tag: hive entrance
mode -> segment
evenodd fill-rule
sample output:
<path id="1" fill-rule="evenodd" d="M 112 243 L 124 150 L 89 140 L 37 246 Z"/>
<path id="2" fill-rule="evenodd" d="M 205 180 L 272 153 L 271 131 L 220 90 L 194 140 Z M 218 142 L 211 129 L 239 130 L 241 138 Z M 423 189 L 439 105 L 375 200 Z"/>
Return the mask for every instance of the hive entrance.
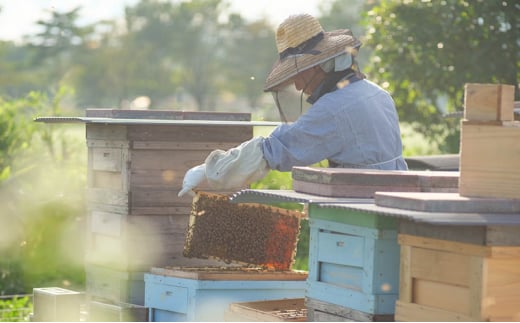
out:
<path id="1" fill-rule="evenodd" d="M 183 254 L 187 257 L 208 258 L 216 258 L 229 263 L 234 262 L 257 265 L 265 268 L 279 270 L 290 270 L 294 260 L 300 225 L 300 212 L 258 204 L 235 204 L 230 202 L 228 196 L 203 192 L 198 192 L 193 201 L 189 225 Z"/>

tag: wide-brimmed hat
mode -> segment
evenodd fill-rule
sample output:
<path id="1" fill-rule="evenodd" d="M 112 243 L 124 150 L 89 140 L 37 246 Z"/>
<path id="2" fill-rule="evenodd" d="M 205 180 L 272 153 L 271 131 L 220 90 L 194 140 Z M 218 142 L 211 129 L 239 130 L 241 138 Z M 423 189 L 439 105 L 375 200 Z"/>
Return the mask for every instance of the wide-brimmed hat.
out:
<path id="1" fill-rule="evenodd" d="M 276 42 L 279 58 L 275 63 L 265 82 L 264 91 L 271 91 L 280 85 L 285 83 L 299 73 L 315 66 L 344 53 L 349 53 L 355 54 L 361 45 L 361 42 L 353 36 L 352 32 L 348 29 L 337 30 L 329 32 L 325 32 L 317 19 L 308 14 L 300 14 L 290 16 L 279 25 L 276 35 Z"/>

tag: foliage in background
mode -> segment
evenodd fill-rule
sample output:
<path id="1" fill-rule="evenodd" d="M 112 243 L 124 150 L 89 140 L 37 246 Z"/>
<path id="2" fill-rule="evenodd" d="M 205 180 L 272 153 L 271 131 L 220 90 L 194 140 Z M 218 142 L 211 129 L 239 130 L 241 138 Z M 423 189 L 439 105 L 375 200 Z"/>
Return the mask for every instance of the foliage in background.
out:
<path id="1" fill-rule="evenodd" d="M 32 293 L 32 287 L 50 286 L 68 287 L 82 285 L 84 281 L 82 258 L 80 252 L 83 232 L 80 228 L 84 218 L 83 188 L 86 180 L 85 157 L 85 147 L 82 132 L 75 136 L 73 131 L 33 122 L 33 118 L 40 115 L 57 115 L 61 114 L 60 103 L 66 96 L 72 93 L 65 88 L 60 88 L 53 97 L 37 92 L 31 92 L 24 98 L 11 101 L 0 99 L 0 123 L 3 131 L 0 140 L 0 155 L 2 175 L 0 182 L 0 201 L 2 205 L 0 215 L 0 295 Z"/>
<path id="2" fill-rule="evenodd" d="M 392 93 L 397 105 L 401 121 L 410 124 L 444 152 L 458 153 L 459 149 L 459 119 L 447 119 L 443 117 L 445 113 L 463 109 L 464 83 L 503 83 L 517 86 L 520 78 L 519 41 L 520 20 L 518 13 L 520 5 L 517 1 L 452 0 L 434 1 L 383 0 L 365 16 L 369 32 L 367 36 L 368 43 L 374 50 L 368 69 L 369 77 L 383 85 Z"/>
<path id="3" fill-rule="evenodd" d="M 29 296 L 15 296 L 14 298 L 4 299 L 0 299 L 0 322 L 29 322 L 29 317 L 32 312 L 33 305 Z"/>

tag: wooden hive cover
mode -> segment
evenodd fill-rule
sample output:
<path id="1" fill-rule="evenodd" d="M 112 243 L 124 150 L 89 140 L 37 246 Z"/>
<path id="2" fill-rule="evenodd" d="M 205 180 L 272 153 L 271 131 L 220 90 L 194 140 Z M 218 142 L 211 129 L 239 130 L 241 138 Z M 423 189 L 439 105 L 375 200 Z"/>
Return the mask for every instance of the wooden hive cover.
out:
<path id="1" fill-rule="evenodd" d="M 185 257 L 214 258 L 229 262 L 236 262 L 246 264 L 251 264 L 277 270 L 290 270 L 294 260 L 300 227 L 301 212 L 253 203 L 239 204 L 230 203 L 229 196 L 199 191 L 194 197 L 184 249 Z"/>
<path id="2" fill-rule="evenodd" d="M 460 196 L 458 193 L 443 193 L 421 192 L 376 192 L 374 201 L 377 206 L 388 207 L 409 210 L 431 212 L 473 213 L 520 213 L 520 199 L 494 198 L 477 198 Z"/>
<path id="3" fill-rule="evenodd" d="M 307 272 L 301 271 L 277 271 L 258 267 L 242 266 L 216 266 L 196 267 L 176 266 L 174 267 L 152 267 L 150 271 L 152 274 L 197 280 L 210 280 L 215 281 L 219 280 L 224 281 L 268 281 L 304 281 L 308 277 Z"/>
<path id="4" fill-rule="evenodd" d="M 342 197 L 372 198 L 376 191 L 405 192 L 458 192 L 458 186 L 459 172 L 447 171 L 393 171 L 358 169 L 302 167 L 294 167 L 292 171 L 293 185 L 293 189 L 298 192 L 323 196 Z"/>

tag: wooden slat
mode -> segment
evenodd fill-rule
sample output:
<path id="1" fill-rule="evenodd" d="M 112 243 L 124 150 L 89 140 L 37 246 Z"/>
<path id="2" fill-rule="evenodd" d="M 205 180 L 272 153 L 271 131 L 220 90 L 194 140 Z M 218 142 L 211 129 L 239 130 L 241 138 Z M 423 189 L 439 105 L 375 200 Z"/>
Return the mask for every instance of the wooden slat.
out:
<path id="1" fill-rule="evenodd" d="M 228 268 L 224 267 L 213 268 L 195 267 L 190 268 L 184 267 L 154 267 L 149 271 L 153 274 L 169 276 L 180 278 L 184 278 L 200 280 L 234 280 L 257 281 L 271 280 L 278 281 L 302 281 L 307 279 L 307 273 L 302 271 L 277 271 L 248 267 L 232 267 Z"/>
<path id="2" fill-rule="evenodd" d="M 377 192 L 374 198 L 375 204 L 379 206 L 419 211 L 434 212 L 459 213 L 520 213 L 520 199 L 463 197 L 457 192 L 448 193 L 436 192 Z"/>
<path id="3" fill-rule="evenodd" d="M 502 126 L 480 125 L 463 122 L 461 133 L 461 166 L 459 192 L 461 196 L 476 197 L 488 197 L 520 199 L 520 168 L 518 164 L 520 157 L 520 121 L 510 126 Z"/>
<path id="4" fill-rule="evenodd" d="M 411 303 L 413 301 L 412 296 L 413 298 L 412 290 L 413 284 L 413 280 L 411 272 L 411 251 L 412 247 L 405 245 L 401 245 L 400 250 L 400 279 L 399 300 L 407 303 Z"/>
<path id="5" fill-rule="evenodd" d="M 464 117 L 466 120 L 479 121 L 493 120 L 508 121 L 513 120 L 514 95 L 515 89 L 514 85 L 498 84 L 477 84 L 470 83 L 465 84 Z"/>
<path id="6" fill-rule="evenodd" d="M 466 287 L 470 285 L 470 283 L 468 275 L 470 267 L 470 256 L 450 252 L 413 247 L 411 251 L 411 273 L 412 279 L 427 280 L 436 281 Z"/>
<path id="7" fill-rule="evenodd" d="M 128 136 L 129 140 L 148 141 L 166 141 L 189 142 L 234 142 L 239 143 L 251 139 L 253 135 L 253 126 L 217 126 L 211 125 L 205 126 L 183 125 L 133 125 L 128 127 Z"/>
<path id="8" fill-rule="evenodd" d="M 92 124 L 86 124 L 86 135 L 87 141 L 92 139 L 99 140 L 113 140 L 120 141 L 118 140 L 124 141 L 128 140 L 127 133 L 127 125 L 114 125 Z"/>
<path id="9" fill-rule="evenodd" d="M 422 279 L 415 278 L 413 286 L 413 303 L 415 304 L 442 309 L 447 311 L 464 315 L 469 315 L 470 313 L 469 307 L 470 295 L 469 288 L 460 286 Z"/>
<path id="10" fill-rule="evenodd" d="M 211 151 L 215 149 L 219 149 L 226 150 L 230 149 L 240 144 L 241 143 L 235 142 L 182 142 L 160 141 L 140 141 L 136 140 L 132 142 L 132 148 L 135 149 L 158 150 L 200 150 Z"/>
<path id="11" fill-rule="evenodd" d="M 396 303 L 395 321 L 412 322 L 457 322 L 480 321 L 478 318 L 472 318 L 470 316 L 425 306 L 398 301 Z"/>
<path id="12" fill-rule="evenodd" d="M 485 257 L 490 255 L 490 249 L 482 246 L 444 240 L 434 239 L 412 236 L 413 235 L 398 234 L 398 243 L 402 245 L 406 245 L 428 249 L 437 250 L 441 250 L 455 253 L 464 255 L 468 255 Z"/>

